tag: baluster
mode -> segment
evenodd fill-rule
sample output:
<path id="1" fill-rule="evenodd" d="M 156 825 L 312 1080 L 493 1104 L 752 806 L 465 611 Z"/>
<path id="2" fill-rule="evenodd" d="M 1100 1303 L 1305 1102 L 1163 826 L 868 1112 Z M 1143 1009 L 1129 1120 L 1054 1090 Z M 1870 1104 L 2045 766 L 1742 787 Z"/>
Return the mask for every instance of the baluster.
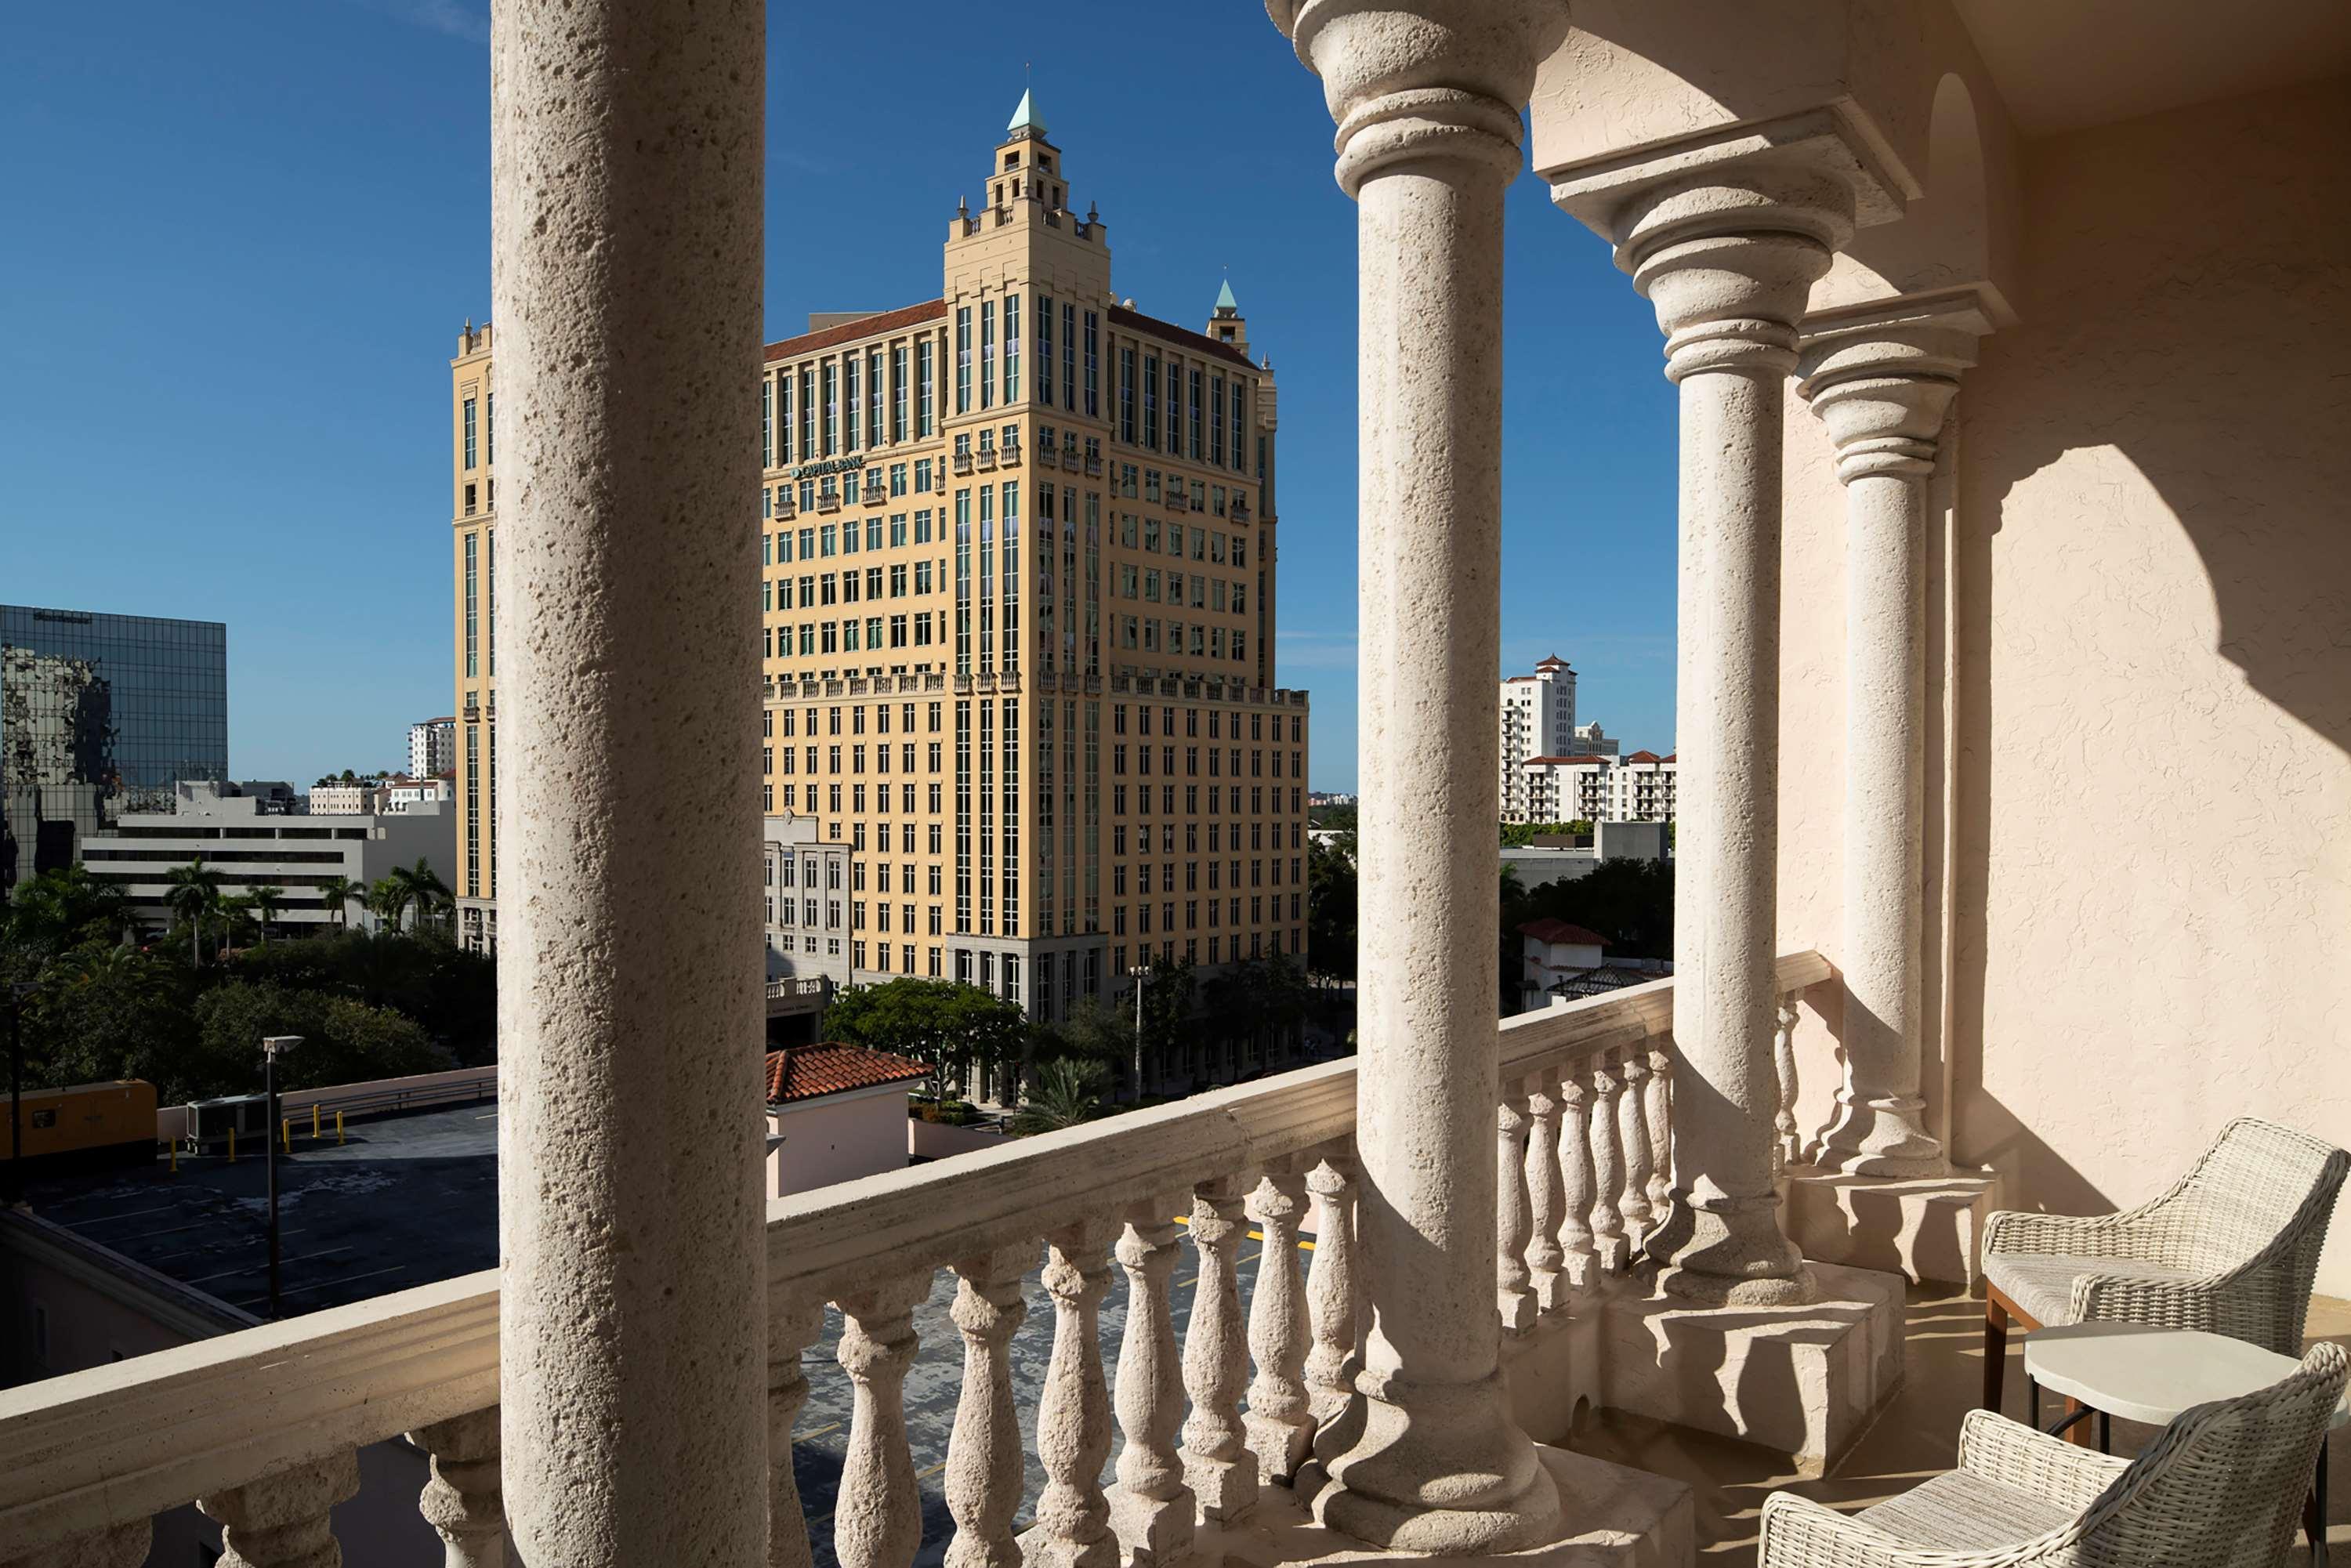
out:
<path id="1" fill-rule="evenodd" d="M 1300 1225 L 1305 1204 L 1305 1177 L 1301 1172 L 1269 1170 L 1249 1197 L 1246 1213 L 1262 1228 L 1264 1245 L 1251 1302 L 1248 1336 L 1257 1375 L 1249 1385 L 1244 1426 L 1262 1479 L 1289 1481 L 1309 1449 L 1314 1425 L 1302 1374 L 1310 1336 L 1298 1260 Z"/>
<path id="2" fill-rule="evenodd" d="M 1774 1120 L 1777 1137 L 1772 1152 L 1772 1171 L 1776 1176 L 1788 1166 L 1802 1163 L 1802 1148 L 1796 1114 L 1799 1082 L 1792 1035 L 1800 1015 L 1791 1002 L 1783 998 L 1776 1007 L 1773 1048 L 1779 1103 Z"/>
<path id="3" fill-rule="evenodd" d="M 498 1407 L 493 1406 L 413 1430 L 408 1439 L 429 1456 L 430 1478 L 420 1495 L 419 1511 L 444 1541 L 444 1568 L 499 1568 L 505 1559 L 505 1522 L 500 1477 L 500 1430 Z"/>
<path id="4" fill-rule="evenodd" d="M 1193 1406 L 1184 1427 L 1182 1453 L 1186 1480 L 1197 1498 L 1201 1518 L 1228 1523 L 1247 1512 L 1259 1500 L 1257 1457 L 1249 1449 L 1238 1406 L 1248 1372 L 1234 1258 L 1243 1232 L 1238 1218 L 1242 1207 L 1238 1179 L 1225 1176 L 1196 1186 L 1191 1232 L 1199 1256 L 1198 1276 L 1184 1352 L 1184 1381 Z"/>
<path id="5" fill-rule="evenodd" d="M 986 1253 L 954 1264 L 959 1283 L 949 1312 L 964 1341 L 963 1378 L 948 1449 L 944 1484 L 947 1506 L 957 1528 L 945 1555 L 946 1568 L 1019 1568 L 1021 1553 L 1012 1527 L 1025 1484 L 1025 1459 L 1011 1384 L 1008 1343 L 1026 1317 L 1020 1280 L 1036 1251 L 1034 1244 Z"/>
<path id="6" fill-rule="evenodd" d="M 1671 1058 L 1662 1045 L 1652 1048 L 1648 1055 L 1649 1076 L 1646 1085 L 1645 1103 L 1653 1163 L 1648 1192 L 1653 1227 L 1664 1223 L 1670 1202 L 1672 1187 L 1672 1151 L 1670 1111 Z"/>
<path id="7" fill-rule="evenodd" d="M 1629 1257 L 1623 1218 L 1618 1204 L 1623 1182 L 1623 1164 L 1617 1140 L 1617 1113 L 1623 1082 L 1604 1061 L 1593 1071 L 1590 1118 L 1591 1144 L 1595 1186 L 1592 1219 L 1596 1260 L 1601 1270 L 1607 1273 L 1622 1272 Z"/>
<path id="8" fill-rule="evenodd" d="M 918 1346 L 910 1312 L 928 1295 L 930 1278 L 927 1270 L 890 1277 L 839 1301 L 844 1322 L 836 1357 L 852 1381 L 853 1399 L 847 1454 L 838 1484 L 834 1521 L 835 1553 L 842 1568 L 908 1568 L 922 1541 L 919 1497 L 907 1438 L 903 1396 L 904 1376 Z"/>
<path id="9" fill-rule="evenodd" d="M 1590 1091 L 1584 1080 L 1572 1069 L 1563 1076 L 1560 1090 L 1561 1103 L 1559 1163 L 1562 1181 L 1561 1243 L 1568 1282 L 1573 1290 L 1588 1290 L 1596 1283 L 1598 1271 L 1591 1212 L 1596 1189 L 1590 1139 Z"/>
<path id="10" fill-rule="evenodd" d="M 1342 1154 L 1321 1161 L 1308 1175 L 1307 1183 L 1318 1202 L 1316 1243 L 1308 1280 L 1312 1343 L 1304 1369 L 1310 1394 L 1310 1414 L 1319 1426 L 1348 1405 L 1353 1393 L 1358 1328 L 1353 1225 L 1355 1189 L 1350 1157 Z"/>
<path id="11" fill-rule="evenodd" d="M 1647 1191 L 1654 1170 L 1646 1116 L 1644 1091 L 1648 1071 L 1645 1053 L 1637 1050 L 1628 1052 L 1618 1071 L 1625 1086 L 1619 1099 L 1619 1133 L 1625 1174 L 1618 1207 L 1625 1222 L 1628 1240 L 1635 1249 L 1654 1222 Z"/>
<path id="12" fill-rule="evenodd" d="M 1037 1442 L 1047 1481 L 1038 1505 L 1029 1554 L 1057 1568 L 1115 1568 L 1119 1554 L 1100 1477 L 1113 1444 L 1110 1400 L 1100 1357 L 1099 1305 L 1109 1283 L 1110 1225 L 1096 1220 L 1071 1227 L 1053 1238 L 1043 1281 L 1056 1312 L 1053 1348 L 1038 1408 Z"/>
<path id="13" fill-rule="evenodd" d="M 1496 1123 L 1497 1214 L 1496 1291 L 1498 1310 L 1505 1333 L 1521 1333 L 1531 1328 L 1537 1312 L 1526 1255 L 1531 1225 L 1525 1177 L 1524 1137 L 1527 1124 L 1523 1098 L 1507 1089 L 1498 1107 Z"/>
<path id="14" fill-rule="evenodd" d="M 26 1552 L 0 1560 L 0 1568 L 141 1568 L 150 1552 L 152 1543 L 152 1520 L 142 1519 L 72 1538 Z"/>
<path id="15" fill-rule="evenodd" d="M 1559 1232 L 1563 1205 L 1560 1155 L 1560 1100 L 1556 1085 L 1547 1073 L 1534 1082 L 1527 1102 L 1529 1129 L 1521 1175 L 1527 1190 L 1531 1237 L 1525 1253 L 1538 1311 L 1546 1314 L 1565 1305 L 1568 1283 L 1562 1269 L 1564 1255 Z"/>
<path id="16" fill-rule="evenodd" d="M 1128 1568 L 1165 1568 L 1188 1554 L 1194 1537 L 1194 1497 L 1184 1482 L 1184 1464 L 1176 1446 L 1183 1414 L 1181 1370 L 1170 1311 L 1169 1279 L 1180 1254 L 1180 1227 L 1167 1218 L 1179 1199 L 1171 1197 L 1142 1205 L 1130 1216 L 1115 1253 L 1128 1278 L 1129 1297 L 1114 1388 L 1116 1409 L 1123 1439 L 1109 1499 L 1111 1523 Z"/>
<path id="17" fill-rule="evenodd" d="M 356 1450 L 346 1448 L 338 1454 L 197 1500 L 199 1511 L 223 1525 L 223 1552 L 215 1568 L 340 1568 L 342 1554 L 330 1525 L 331 1508 L 357 1494 L 359 1484 Z"/>
<path id="18" fill-rule="evenodd" d="M 769 1568 L 810 1568 L 812 1553 L 792 1463 L 792 1432 L 809 1389 L 801 1356 L 820 1334 L 823 1311 L 820 1302 L 797 1303 L 770 1310 L 768 1327 L 768 1460 Z"/>

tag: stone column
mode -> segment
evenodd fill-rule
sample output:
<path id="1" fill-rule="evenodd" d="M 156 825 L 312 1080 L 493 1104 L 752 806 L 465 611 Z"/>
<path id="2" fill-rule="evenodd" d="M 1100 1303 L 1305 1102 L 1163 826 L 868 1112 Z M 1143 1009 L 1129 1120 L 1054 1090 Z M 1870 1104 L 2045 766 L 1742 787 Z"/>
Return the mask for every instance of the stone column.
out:
<path id="1" fill-rule="evenodd" d="M 1366 664 L 1362 688 L 1363 778 L 1358 1241 L 1372 1312 L 1352 1405 L 1321 1433 L 1316 1515 L 1332 1528 L 1390 1550 L 1450 1554 L 1510 1550 L 1556 1531 L 1557 1490 L 1505 1408 L 1494 1298 L 1499 1053 L 1493 990 L 1498 852 L 1493 826 L 1499 745 L 1489 698 L 1499 660 L 1500 359 L 1503 191 L 1522 165 L 1520 117 L 1538 57 L 1567 27 L 1564 0 L 1274 0 L 1269 9 L 1320 78 L 1338 128 L 1338 181 L 1360 205 L 1361 550 L 1367 562 L 1359 612 L 1366 629 L 1414 628 Z"/>
<path id="2" fill-rule="evenodd" d="M 1854 183 L 1802 149 L 1771 145 L 1761 152 L 1694 149 L 1637 171 L 1614 171 L 1554 186 L 1554 197 L 1606 234 L 1667 333 L 1667 374 L 1679 392 L 1678 825 L 1691 830 L 1677 862 L 1675 1040 L 1683 1063 L 1675 1079 L 1672 1207 L 1646 1240 L 1667 1291 L 1706 1304 L 1782 1305 L 1813 1300 L 1817 1288 L 1779 1226 L 1772 1167 L 1776 1082 L 1771 1050 L 1775 989 L 1782 429 L 1783 397 L 1810 290 L 1855 227 Z"/>
<path id="3" fill-rule="evenodd" d="M 1820 1163 L 1854 1174 L 1895 1177 L 1946 1175 L 1946 1153 L 1920 1122 L 1924 754 L 1924 548 L 1927 482 L 1934 469 L 1940 432 L 1961 371 L 1973 363 L 1976 340 L 1989 326 L 1970 299 L 1903 305 L 1812 322 L 1803 351 L 1800 389 L 1835 442 L 1847 507 L 1847 689 L 1844 875 L 1844 939 L 1838 959 L 1846 989 L 1842 1041 L 1847 1067 Z"/>
<path id="4" fill-rule="evenodd" d="M 505 528 L 508 577 L 499 998 L 502 1482 L 517 1557 L 536 1564 L 670 1561 L 752 1568 L 766 1563 L 767 1386 L 759 1069 L 761 952 L 756 711 L 738 694 L 758 690 L 757 555 L 744 547 L 758 475 L 765 8 L 758 0 L 498 0 L 492 12 L 493 291 L 501 391 L 507 393 Z"/>

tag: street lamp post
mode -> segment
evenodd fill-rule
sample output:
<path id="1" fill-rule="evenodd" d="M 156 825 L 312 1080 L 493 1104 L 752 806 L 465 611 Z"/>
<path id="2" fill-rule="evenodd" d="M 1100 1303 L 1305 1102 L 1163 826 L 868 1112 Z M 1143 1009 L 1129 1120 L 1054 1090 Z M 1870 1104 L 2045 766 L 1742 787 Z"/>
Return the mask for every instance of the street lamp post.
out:
<path id="1" fill-rule="evenodd" d="M 1143 1027 L 1144 984 L 1150 973 L 1148 965 L 1129 968 L 1128 973 L 1134 982 L 1135 1020 L 1134 1070 L 1136 1099 L 1138 1103 L 1144 1096 L 1144 1039 Z"/>
<path id="2" fill-rule="evenodd" d="M 301 1044 L 303 1037 L 296 1036 L 265 1037 L 261 1042 L 265 1061 L 265 1087 L 267 1119 L 265 1134 L 267 1199 L 268 1300 L 272 1322 L 280 1317 L 280 1246 L 277 1164 L 280 1113 L 275 1066 L 279 1053 Z"/>

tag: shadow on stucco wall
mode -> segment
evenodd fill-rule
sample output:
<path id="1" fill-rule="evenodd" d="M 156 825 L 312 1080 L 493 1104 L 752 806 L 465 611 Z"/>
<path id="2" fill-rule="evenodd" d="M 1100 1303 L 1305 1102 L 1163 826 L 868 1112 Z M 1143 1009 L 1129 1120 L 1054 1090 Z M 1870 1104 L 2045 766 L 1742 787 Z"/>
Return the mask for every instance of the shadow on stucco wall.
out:
<path id="1" fill-rule="evenodd" d="M 2343 807 L 2351 795 L 2351 172 L 2338 155 L 2351 83 L 2337 80 L 2053 138 L 2026 149 L 2026 288 L 2021 324 L 1989 340 L 1963 390 L 1952 561 L 1956 620 L 1952 1000 L 1955 1154 L 2001 1169 L 2024 1206 L 2087 1212 L 2142 1197 L 2153 1167 L 2179 1163 L 2188 1130 L 2240 1105 L 2340 1138 L 2345 1019 Z M 1987 1084 L 1986 1052 L 2001 1061 L 1999 1085 Z M 2095 1152 L 2098 1181 L 2073 1166 Z"/>

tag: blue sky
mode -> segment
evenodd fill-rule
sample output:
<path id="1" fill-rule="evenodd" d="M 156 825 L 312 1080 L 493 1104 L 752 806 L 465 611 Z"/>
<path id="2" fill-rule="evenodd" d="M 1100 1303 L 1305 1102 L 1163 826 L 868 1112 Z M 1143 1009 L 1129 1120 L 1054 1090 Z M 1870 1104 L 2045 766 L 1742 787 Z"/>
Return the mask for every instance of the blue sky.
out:
<path id="1" fill-rule="evenodd" d="M 0 74 L 0 209 L 10 214 L 0 292 L 13 306 L 0 360 L 0 601 L 223 620 L 230 625 L 232 772 L 306 781 L 324 771 L 401 764 L 407 722 L 451 709 L 446 366 L 461 322 L 488 315 L 487 0 L 119 0 L 114 5 L 18 7 Z M 1318 88 L 1252 2 L 1153 7 L 1029 0 L 1019 29 L 976 29 L 970 8 L 905 0 L 878 32 L 862 7 L 776 5 L 770 21 L 768 336 L 799 330 L 810 309 L 886 308 L 936 296 L 944 227 L 959 194 L 976 194 L 1027 66 L 1074 191 L 1109 221 L 1116 287 L 1149 313 L 1196 325 L 1227 273 L 1280 380 L 1283 451 L 1280 679 L 1313 691 L 1313 784 L 1352 788 L 1355 737 L 1356 640 L 1354 212 L 1332 179 L 1331 127 Z M 1507 250 L 1504 664 L 1514 671 L 1555 650 L 1580 672 L 1580 716 L 1660 751 L 1673 743 L 1674 420 L 1654 319 L 1595 238 L 1552 207 L 1531 175 L 1512 188 Z M 1184 71 L 1182 99 L 1154 80 Z"/>

